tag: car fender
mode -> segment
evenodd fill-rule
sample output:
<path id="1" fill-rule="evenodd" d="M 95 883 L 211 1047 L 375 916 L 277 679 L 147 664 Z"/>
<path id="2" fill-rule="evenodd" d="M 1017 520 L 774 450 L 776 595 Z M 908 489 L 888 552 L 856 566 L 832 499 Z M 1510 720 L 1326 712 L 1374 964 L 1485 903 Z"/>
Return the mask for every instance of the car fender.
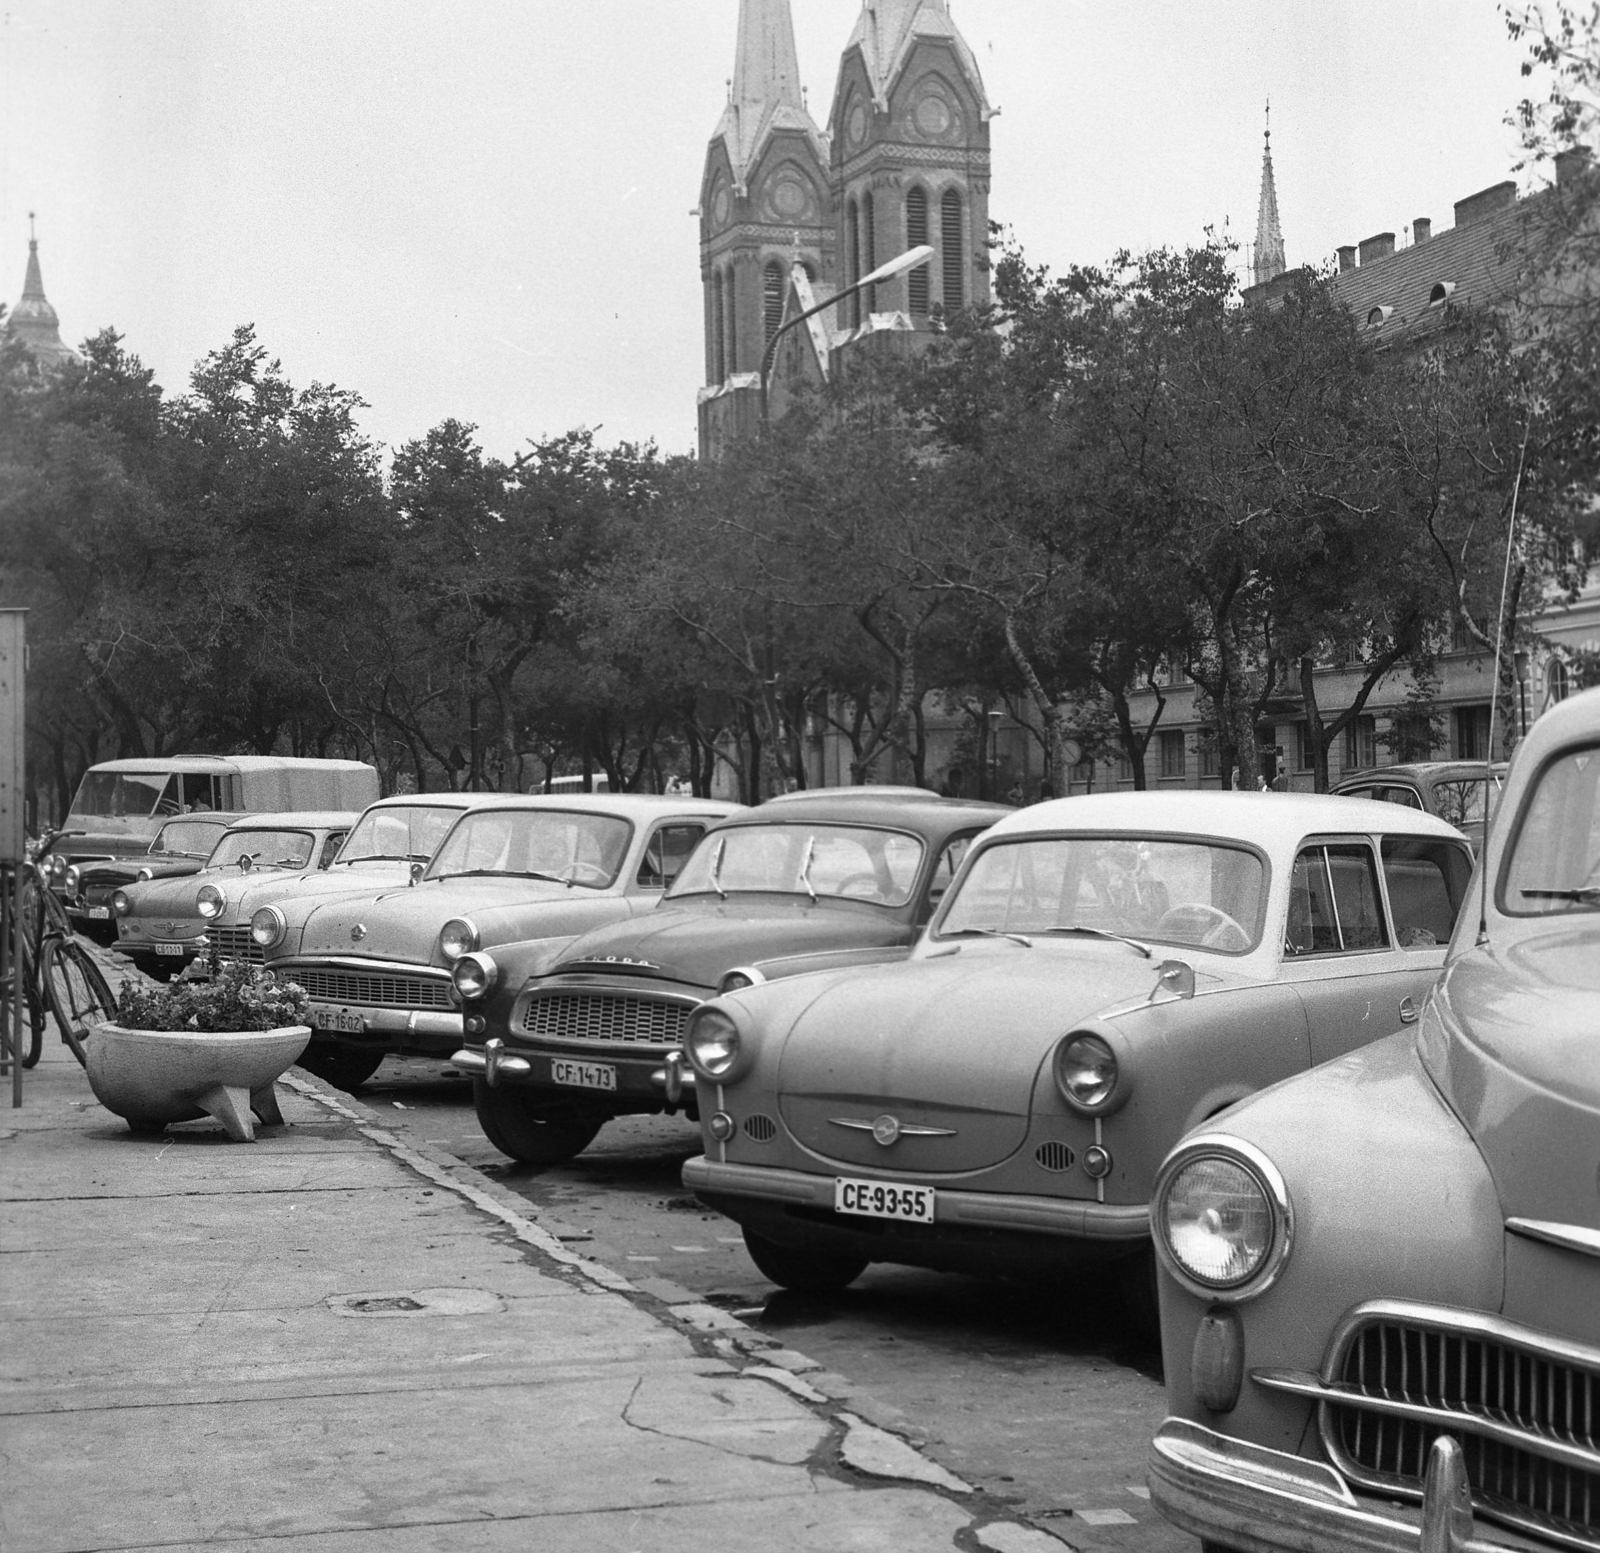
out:
<path id="1" fill-rule="evenodd" d="M 1412 1031 L 1384 1039 L 1244 1100 L 1205 1133 L 1208 1138 L 1238 1139 L 1264 1153 L 1282 1177 L 1292 1214 L 1291 1250 L 1279 1277 L 1261 1295 L 1232 1302 L 1203 1298 L 1184 1288 L 1164 1268 L 1160 1277 L 1163 1347 L 1170 1412 L 1284 1451 L 1304 1450 L 1311 1404 L 1260 1386 L 1248 1378 L 1256 1367 L 1320 1372 L 1331 1333 L 1351 1307 L 1376 1297 L 1431 1301 L 1497 1314 L 1504 1292 L 1503 1232 L 1493 1181 L 1475 1145 L 1422 1067 Z M 1237 1408 L 1227 1415 L 1214 1414 L 1197 1402 L 1191 1377 L 1195 1332 L 1203 1316 L 1230 1308 L 1242 1325 L 1245 1377 Z"/>

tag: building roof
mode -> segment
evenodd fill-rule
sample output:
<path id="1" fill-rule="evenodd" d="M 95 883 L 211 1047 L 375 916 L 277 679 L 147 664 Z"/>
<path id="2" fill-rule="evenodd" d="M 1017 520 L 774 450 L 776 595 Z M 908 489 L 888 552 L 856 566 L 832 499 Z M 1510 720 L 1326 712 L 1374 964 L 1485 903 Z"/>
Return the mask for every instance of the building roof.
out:
<path id="1" fill-rule="evenodd" d="M 712 138 L 724 142 L 737 186 L 741 192 L 767 141 L 778 131 L 792 130 L 808 138 L 821 162 L 827 163 L 827 140 L 806 109 L 800 82 L 789 0 L 741 0 L 735 65 L 728 102 Z"/>
<path id="2" fill-rule="evenodd" d="M 22 297 L 4 320 L 4 333 L 25 346 L 38 361 L 49 365 L 77 358 L 77 353 L 62 341 L 59 331 L 59 317 L 44 292 L 36 238 L 30 236 L 29 251 Z"/>
<path id="3" fill-rule="evenodd" d="M 1287 267 L 1284 242 L 1280 223 L 1270 145 L 1270 120 L 1265 135 L 1257 225 L 1252 267 L 1254 282 L 1261 284 L 1284 272 Z"/>
<path id="4" fill-rule="evenodd" d="M 859 46 L 878 110 L 887 111 L 889 94 L 912 49 L 921 39 L 938 39 L 951 45 L 985 118 L 992 116 L 975 55 L 955 26 L 947 8 L 947 0 L 866 0 L 844 52 Z"/>

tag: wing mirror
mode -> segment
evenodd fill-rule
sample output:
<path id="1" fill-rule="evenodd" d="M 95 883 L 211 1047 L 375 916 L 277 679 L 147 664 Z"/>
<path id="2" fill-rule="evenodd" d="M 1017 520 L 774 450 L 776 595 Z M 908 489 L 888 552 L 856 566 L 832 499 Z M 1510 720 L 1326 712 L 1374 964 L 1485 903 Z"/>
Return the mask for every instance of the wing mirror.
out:
<path id="1" fill-rule="evenodd" d="M 410 864 L 409 873 L 409 886 L 415 886 L 421 879 L 424 873 L 426 864 L 414 861 Z"/>

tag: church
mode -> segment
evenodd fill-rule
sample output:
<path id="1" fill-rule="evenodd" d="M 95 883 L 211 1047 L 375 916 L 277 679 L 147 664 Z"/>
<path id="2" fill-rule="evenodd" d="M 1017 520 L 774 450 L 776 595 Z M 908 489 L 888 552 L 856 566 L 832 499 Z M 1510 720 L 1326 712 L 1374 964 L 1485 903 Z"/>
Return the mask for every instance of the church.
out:
<path id="1" fill-rule="evenodd" d="M 826 382 L 855 349 L 914 347 L 916 335 L 937 332 L 948 315 L 988 300 L 989 121 L 993 117 L 974 54 L 952 21 L 946 0 L 867 0 L 843 51 L 825 129 L 812 118 L 800 80 L 789 0 L 741 0 L 733 71 L 725 107 L 708 147 L 698 208 L 705 317 L 705 384 L 698 397 L 700 456 L 714 459 L 730 439 L 752 434 L 765 416 L 779 414 L 795 384 Z M 860 283 L 898 255 L 926 246 L 932 256 L 882 282 Z"/>

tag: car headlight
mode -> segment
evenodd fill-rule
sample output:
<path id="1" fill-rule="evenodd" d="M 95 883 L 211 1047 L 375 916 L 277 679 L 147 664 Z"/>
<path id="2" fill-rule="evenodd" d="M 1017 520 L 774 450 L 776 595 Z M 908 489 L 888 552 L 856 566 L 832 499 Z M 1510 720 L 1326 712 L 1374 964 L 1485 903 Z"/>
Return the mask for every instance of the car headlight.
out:
<path id="1" fill-rule="evenodd" d="M 1180 1145 L 1163 1165 L 1156 1184 L 1151 1215 L 1156 1249 L 1168 1271 L 1191 1291 L 1210 1299 L 1252 1298 L 1274 1283 L 1288 1257 L 1292 1240 L 1292 1208 L 1282 1177 L 1265 1154 L 1236 1138 L 1202 1136 Z"/>
<path id="2" fill-rule="evenodd" d="M 718 982 L 718 996 L 764 982 L 766 978 L 759 969 L 751 966 L 731 968 Z"/>
<path id="3" fill-rule="evenodd" d="M 455 961 L 451 973 L 456 990 L 463 1000 L 477 1000 L 485 997 L 492 991 L 498 980 L 498 967 L 492 956 L 483 952 L 465 953 Z"/>
<path id="4" fill-rule="evenodd" d="M 477 951 L 481 942 L 478 928 L 467 918 L 453 918 L 446 922 L 441 931 L 439 941 L 440 951 L 447 962 L 453 963 L 463 955 Z"/>
<path id="5" fill-rule="evenodd" d="M 81 892 L 81 873 L 78 867 L 74 865 L 66 869 L 63 878 L 63 888 L 69 898 L 76 898 Z"/>
<path id="6" fill-rule="evenodd" d="M 249 927 L 251 941 L 264 949 L 273 947 L 282 942 L 286 932 L 286 921 L 281 910 L 274 906 L 268 905 L 258 909 L 251 917 Z"/>
<path id="7" fill-rule="evenodd" d="M 51 854 L 48 865 L 48 873 L 51 880 L 58 883 L 62 880 L 69 865 L 66 856 L 59 854 Z"/>
<path id="8" fill-rule="evenodd" d="M 716 1008 L 703 1007 L 692 1013 L 684 1038 L 685 1050 L 695 1068 L 713 1080 L 724 1080 L 734 1069 L 740 1056 L 742 1040 L 738 1026 L 730 1015 Z"/>
<path id="9" fill-rule="evenodd" d="M 118 888 L 111 897 L 111 904 L 114 912 L 119 916 L 127 916 L 131 910 L 131 902 L 125 891 Z"/>
<path id="10" fill-rule="evenodd" d="M 227 899 L 224 891 L 214 884 L 208 884 L 201 887 L 197 896 L 196 908 L 199 915 L 206 920 L 214 920 L 220 916 L 226 905 Z"/>
<path id="11" fill-rule="evenodd" d="M 1092 1114 L 1104 1114 L 1126 1096 L 1126 1088 L 1116 1054 L 1108 1041 L 1099 1035 L 1081 1031 L 1067 1034 L 1057 1045 L 1053 1061 L 1055 1080 L 1064 1099 L 1075 1109 Z"/>

